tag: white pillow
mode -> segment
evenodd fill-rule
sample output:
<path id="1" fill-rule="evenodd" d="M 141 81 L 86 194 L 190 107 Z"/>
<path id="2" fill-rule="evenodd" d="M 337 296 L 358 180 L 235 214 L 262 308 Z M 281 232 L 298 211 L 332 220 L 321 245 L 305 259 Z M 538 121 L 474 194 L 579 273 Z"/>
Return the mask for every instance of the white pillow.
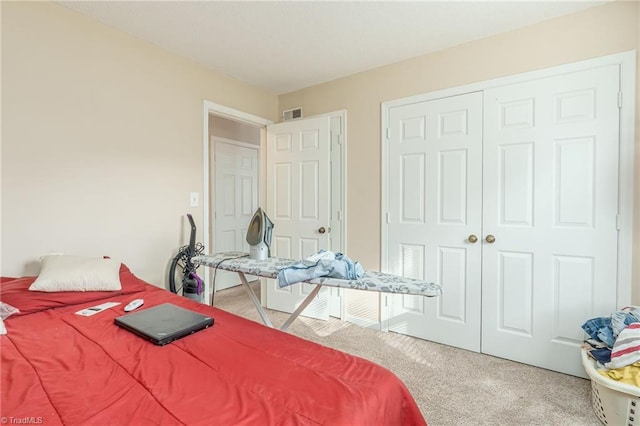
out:
<path id="1" fill-rule="evenodd" d="M 28 289 L 32 291 L 54 292 L 69 291 L 113 291 L 122 290 L 119 276 L 120 262 L 113 259 L 95 258 L 79 256 L 61 255 L 49 255 L 43 257 L 41 261 L 41 270 L 39 275 Z"/>

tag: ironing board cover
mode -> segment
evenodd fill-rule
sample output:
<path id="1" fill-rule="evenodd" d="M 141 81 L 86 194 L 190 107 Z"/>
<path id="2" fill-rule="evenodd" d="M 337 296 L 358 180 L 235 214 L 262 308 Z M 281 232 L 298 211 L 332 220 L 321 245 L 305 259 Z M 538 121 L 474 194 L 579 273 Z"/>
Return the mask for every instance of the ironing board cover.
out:
<path id="1" fill-rule="evenodd" d="M 306 283 L 379 292 L 419 295 L 434 297 L 442 294 L 441 285 L 420 280 L 393 275 L 375 271 L 365 271 L 364 276 L 357 280 L 347 280 L 324 277 L 303 281 Z M 292 259 L 271 257 L 264 260 L 250 259 L 247 253 L 237 252 L 224 252 L 211 255 L 204 255 L 193 257 L 190 261 L 196 265 L 203 265 L 214 268 L 269 278 L 276 278 L 280 269 L 297 262 Z"/>

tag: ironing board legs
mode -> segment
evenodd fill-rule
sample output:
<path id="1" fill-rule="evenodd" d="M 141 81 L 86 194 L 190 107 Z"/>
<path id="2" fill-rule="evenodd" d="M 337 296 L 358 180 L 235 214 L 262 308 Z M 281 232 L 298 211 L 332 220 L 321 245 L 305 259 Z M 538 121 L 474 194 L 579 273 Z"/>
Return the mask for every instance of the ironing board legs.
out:
<path id="1" fill-rule="evenodd" d="M 262 319 L 263 323 L 270 328 L 274 328 L 273 324 L 268 317 L 261 304 L 254 292 L 252 288 L 247 281 L 247 280 L 243 272 L 238 272 L 238 274 L 246 291 L 253 303 Z"/>
<path id="2" fill-rule="evenodd" d="M 268 317 L 256 295 L 246 278 L 243 272 L 238 272 L 238 274 L 246 291 L 257 310 L 265 325 L 271 328 L 276 328 Z M 280 327 L 280 330 L 285 331 L 308 305 L 312 302 L 321 289 L 322 285 L 318 284 L 307 296 L 298 307 Z"/>
<path id="3" fill-rule="evenodd" d="M 311 302 L 319 292 L 322 286 L 318 284 L 309 294 L 298 307 L 282 325 L 281 324 L 280 330 L 285 331 L 288 327 L 299 315 Z"/>

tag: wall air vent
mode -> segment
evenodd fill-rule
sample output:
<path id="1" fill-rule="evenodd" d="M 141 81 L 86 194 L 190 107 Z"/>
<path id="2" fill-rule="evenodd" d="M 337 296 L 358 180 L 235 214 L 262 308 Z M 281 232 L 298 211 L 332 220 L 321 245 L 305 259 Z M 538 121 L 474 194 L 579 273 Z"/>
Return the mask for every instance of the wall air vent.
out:
<path id="1" fill-rule="evenodd" d="M 287 110 L 286 110 L 282 112 L 282 120 L 285 121 L 300 118 L 302 117 L 302 108 L 295 108 Z"/>

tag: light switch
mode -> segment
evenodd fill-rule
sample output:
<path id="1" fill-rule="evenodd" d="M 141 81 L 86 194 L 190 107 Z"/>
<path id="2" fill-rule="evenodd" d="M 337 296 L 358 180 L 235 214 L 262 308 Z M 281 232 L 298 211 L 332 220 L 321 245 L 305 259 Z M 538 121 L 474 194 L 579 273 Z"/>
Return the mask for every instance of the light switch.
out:
<path id="1" fill-rule="evenodd" d="M 197 192 L 191 192 L 190 195 L 190 206 L 193 207 L 198 207 L 199 205 L 199 193 Z"/>

